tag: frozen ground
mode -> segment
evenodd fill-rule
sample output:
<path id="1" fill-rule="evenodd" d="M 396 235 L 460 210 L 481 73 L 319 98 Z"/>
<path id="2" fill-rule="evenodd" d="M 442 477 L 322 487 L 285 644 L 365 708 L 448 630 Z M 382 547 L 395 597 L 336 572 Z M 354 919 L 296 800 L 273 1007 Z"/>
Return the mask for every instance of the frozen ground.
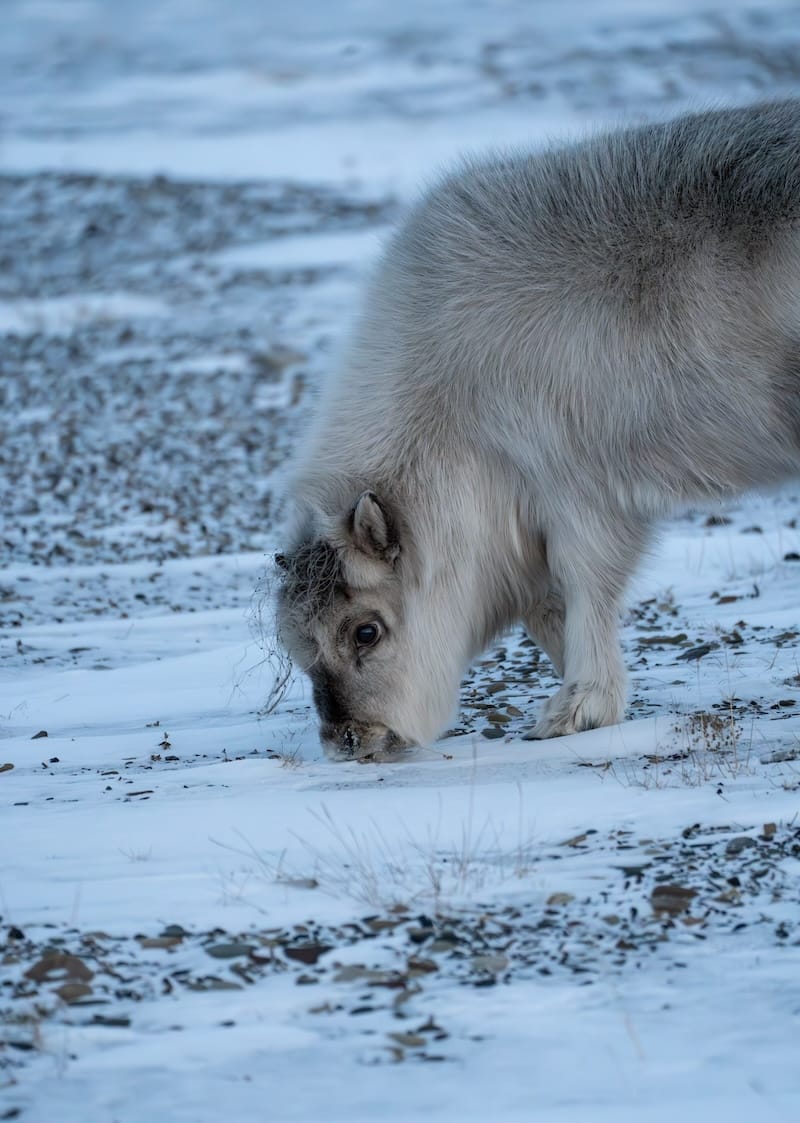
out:
<path id="1" fill-rule="evenodd" d="M 633 684 L 629 720 L 620 727 L 534 745 L 516 735 L 555 684 L 546 662 L 522 636 L 507 636 L 466 676 L 457 726 L 438 744 L 390 764 L 331 764 L 320 759 L 306 686 L 297 680 L 275 713 L 263 712 L 273 677 L 261 582 L 280 521 L 280 471 L 351 316 L 360 278 L 401 204 L 455 152 L 501 143 L 534 143 L 603 122 L 660 117 L 685 106 L 799 92 L 800 8 L 794 4 L 587 3 L 455 2 L 265 4 L 200 0 L 5 0 L 0 48 L 0 966 L 0 1119 L 73 1123 L 434 1120 L 589 1123 L 797 1118 L 800 1113 L 800 536 L 796 487 L 674 520 L 631 591 L 622 635 Z"/>

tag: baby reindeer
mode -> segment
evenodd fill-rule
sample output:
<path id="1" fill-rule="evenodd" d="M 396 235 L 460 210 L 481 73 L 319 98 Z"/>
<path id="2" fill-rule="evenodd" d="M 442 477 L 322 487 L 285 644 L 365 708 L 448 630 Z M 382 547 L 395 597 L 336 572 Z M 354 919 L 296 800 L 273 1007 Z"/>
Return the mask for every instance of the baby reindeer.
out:
<path id="1" fill-rule="evenodd" d="M 620 601 L 655 522 L 679 506 L 778 481 L 800 472 L 800 100 L 682 116 L 668 123 L 626 129 L 529 155 L 511 154 L 463 164 L 431 190 L 399 225 L 373 275 L 344 362 L 325 387 L 316 419 L 295 463 L 291 489 L 296 521 L 280 562 L 279 637 L 294 660 L 310 676 L 324 744 L 336 756 L 353 757 L 431 740 L 448 724 L 457 704 L 459 682 L 470 660 L 502 630 L 521 621 L 564 679 L 528 734 L 542 739 L 620 722 L 625 714 L 625 675 L 617 635 Z"/>

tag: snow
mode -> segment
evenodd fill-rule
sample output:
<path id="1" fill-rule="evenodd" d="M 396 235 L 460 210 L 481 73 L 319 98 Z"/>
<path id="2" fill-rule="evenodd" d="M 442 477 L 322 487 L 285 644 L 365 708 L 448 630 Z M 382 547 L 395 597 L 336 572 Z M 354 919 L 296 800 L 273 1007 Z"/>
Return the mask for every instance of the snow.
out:
<path id="1" fill-rule="evenodd" d="M 356 262 L 363 268 L 377 255 L 389 230 L 382 228 L 372 228 L 365 231 L 325 234 L 312 240 L 305 236 L 287 237 L 260 244 L 245 245 L 221 253 L 215 258 L 220 265 L 245 269 L 267 269 L 309 266 L 346 266 Z"/>
<path id="2" fill-rule="evenodd" d="M 797 485 L 677 517 L 665 527 L 629 593 L 622 635 L 632 686 L 628 720 L 618 727 L 536 744 L 518 736 L 556 681 L 521 635 L 502 637 L 466 676 L 454 735 L 395 760 L 352 765 L 323 759 L 306 681 L 295 677 L 272 713 L 264 707 L 277 674 L 264 576 L 279 540 L 283 465 L 347 328 L 361 281 L 401 204 L 463 151 L 546 141 L 622 120 L 663 117 L 686 106 L 796 92 L 797 5 L 732 3 L 699 12 L 693 3 L 488 2 L 290 4 L 10 0 L 0 43 L 0 185 L 5 263 L 0 286 L 0 498 L 4 512 L 0 587 L 0 1118 L 71 1123 L 277 1120 L 604 1123 L 796 1118 L 800 1109 L 800 742 Z"/>
<path id="3" fill-rule="evenodd" d="M 33 335 L 37 334 L 68 335 L 79 325 L 89 322 L 102 322 L 116 320 L 127 320 L 167 315 L 168 310 L 161 302 L 134 294 L 114 293 L 110 294 L 80 294 L 40 300 L 20 300 L 0 302 L 0 334 Z"/>

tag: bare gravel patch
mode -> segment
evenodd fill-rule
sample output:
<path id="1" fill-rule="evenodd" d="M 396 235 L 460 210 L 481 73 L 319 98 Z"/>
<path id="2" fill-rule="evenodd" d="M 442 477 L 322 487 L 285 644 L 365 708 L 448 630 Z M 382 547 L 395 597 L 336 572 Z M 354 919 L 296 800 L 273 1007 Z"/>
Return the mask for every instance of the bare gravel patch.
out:
<path id="1" fill-rule="evenodd" d="M 139 934 L 89 931 L 58 925 L 37 925 L 25 930 L 6 923 L 0 948 L 0 1068 L 11 1074 L 41 1047 L 42 1030 L 53 1025 L 148 1031 L 148 1005 L 170 1002 L 180 1030 L 180 994 L 236 992 L 286 977 L 309 992 L 301 1007 L 335 1034 L 343 1019 L 358 1018 L 361 1033 L 378 1036 L 386 1060 L 443 1060 L 453 1055 L 450 1027 L 437 1009 L 437 993 L 448 984 L 477 988 L 509 985 L 520 979 L 536 979 L 541 987 L 570 979 L 582 987 L 649 967 L 668 980 L 673 973 L 693 970 L 697 956 L 737 940 L 747 952 L 796 955 L 800 945 L 800 895 L 796 874 L 800 857 L 800 826 L 769 823 L 746 829 L 736 825 L 688 826 L 678 837 L 651 839 L 621 829 L 604 836 L 590 829 L 554 848 L 540 847 L 516 872 L 518 887 L 509 903 L 475 901 L 468 906 L 436 900 L 422 883 L 419 896 L 333 926 L 313 920 L 313 891 L 326 888 L 313 876 L 283 879 L 290 891 L 311 893 L 309 921 L 288 927 L 259 925 L 244 931 L 189 931 L 177 923 Z M 544 897 L 535 884 L 545 869 L 551 882 L 560 867 L 571 886 L 588 871 L 594 888 L 585 893 L 553 892 Z M 459 855 L 437 852 L 430 861 L 444 867 Z M 494 857 L 489 851 L 479 858 L 490 867 Z"/>

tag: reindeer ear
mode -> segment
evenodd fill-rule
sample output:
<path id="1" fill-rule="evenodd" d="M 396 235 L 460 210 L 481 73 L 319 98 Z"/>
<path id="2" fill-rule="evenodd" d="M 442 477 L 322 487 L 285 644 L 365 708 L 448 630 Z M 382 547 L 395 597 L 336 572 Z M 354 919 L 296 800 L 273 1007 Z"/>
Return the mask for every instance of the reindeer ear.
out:
<path id="1" fill-rule="evenodd" d="M 362 552 L 373 558 L 393 564 L 399 554 L 400 548 L 395 527 L 390 517 L 374 492 L 366 491 L 361 494 L 351 513 L 349 530 L 353 545 Z"/>

